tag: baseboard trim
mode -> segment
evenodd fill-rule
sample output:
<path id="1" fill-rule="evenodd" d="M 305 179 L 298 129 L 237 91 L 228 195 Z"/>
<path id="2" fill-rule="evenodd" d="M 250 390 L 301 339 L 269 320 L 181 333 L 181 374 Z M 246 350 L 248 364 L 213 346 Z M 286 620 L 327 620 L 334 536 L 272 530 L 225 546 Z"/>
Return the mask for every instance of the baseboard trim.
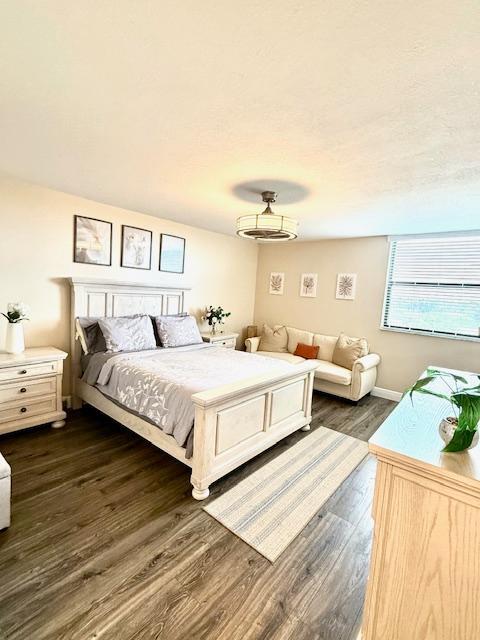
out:
<path id="1" fill-rule="evenodd" d="M 402 399 L 402 393 L 395 391 L 383 388 L 378 387 L 374 387 L 372 391 L 371 390 L 371 395 L 398 402 Z"/>
<path id="2" fill-rule="evenodd" d="M 67 395 L 62 397 L 62 401 L 66 409 L 71 409 L 72 407 L 72 400 L 71 395 Z"/>

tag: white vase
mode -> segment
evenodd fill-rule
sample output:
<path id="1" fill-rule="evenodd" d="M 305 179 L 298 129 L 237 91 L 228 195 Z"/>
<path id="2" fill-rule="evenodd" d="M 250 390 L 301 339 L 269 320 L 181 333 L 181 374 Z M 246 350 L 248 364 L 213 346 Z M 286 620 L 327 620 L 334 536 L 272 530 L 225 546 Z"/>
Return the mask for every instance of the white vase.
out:
<path id="1" fill-rule="evenodd" d="M 446 419 L 442 419 L 439 425 L 439 434 L 447 446 L 452 439 L 454 435 L 456 429 L 456 425 Z M 472 449 L 478 444 L 479 440 L 479 433 L 477 430 L 474 435 L 471 443 L 468 449 Z"/>
<path id="2" fill-rule="evenodd" d="M 6 340 L 6 344 L 5 348 L 8 353 L 16 354 L 21 353 L 25 350 L 24 337 L 23 322 L 10 323 L 10 321 L 7 325 Z"/>

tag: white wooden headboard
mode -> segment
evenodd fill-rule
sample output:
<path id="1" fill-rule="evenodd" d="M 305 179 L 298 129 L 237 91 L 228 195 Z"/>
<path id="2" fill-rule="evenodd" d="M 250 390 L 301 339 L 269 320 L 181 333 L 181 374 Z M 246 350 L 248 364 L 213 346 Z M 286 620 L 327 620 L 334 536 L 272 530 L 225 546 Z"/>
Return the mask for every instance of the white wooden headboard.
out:
<path id="1" fill-rule="evenodd" d="M 115 317 L 142 313 L 152 315 L 172 315 L 184 312 L 185 308 L 185 294 L 191 288 L 150 285 L 150 284 L 80 278 L 70 278 L 71 292 L 71 352 L 72 374 L 72 393 L 74 397 L 75 380 L 81 375 L 80 361 L 82 353 L 80 345 L 76 337 L 76 317 Z"/>

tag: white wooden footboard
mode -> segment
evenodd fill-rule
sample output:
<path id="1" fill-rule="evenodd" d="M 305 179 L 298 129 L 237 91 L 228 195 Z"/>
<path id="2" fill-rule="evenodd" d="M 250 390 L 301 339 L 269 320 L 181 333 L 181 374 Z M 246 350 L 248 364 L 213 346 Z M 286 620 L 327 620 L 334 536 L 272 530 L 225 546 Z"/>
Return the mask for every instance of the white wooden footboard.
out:
<path id="1" fill-rule="evenodd" d="M 271 446 L 292 432 L 301 428 L 307 428 L 311 421 L 313 378 L 316 364 L 308 361 L 294 367 L 294 371 L 277 375 L 267 375 L 192 395 L 195 406 L 194 452 L 192 463 L 192 473 L 193 497 L 200 500 L 209 496 L 209 485 L 216 480 Z"/>

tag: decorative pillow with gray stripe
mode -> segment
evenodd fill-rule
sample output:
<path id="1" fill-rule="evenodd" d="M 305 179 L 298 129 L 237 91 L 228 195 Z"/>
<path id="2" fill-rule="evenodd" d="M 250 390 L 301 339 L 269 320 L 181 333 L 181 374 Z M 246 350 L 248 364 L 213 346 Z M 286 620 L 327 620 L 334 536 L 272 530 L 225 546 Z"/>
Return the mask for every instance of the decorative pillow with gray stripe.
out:
<path id="1" fill-rule="evenodd" d="M 111 352 L 130 351 L 137 351 L 151 349 L 156 349 L 156 343 L 152 323 L 150 316 L 144 315 L 143 316 L 133 317 L 98 318 L 98 323 L 105 340 L 107 351 Z"/>

